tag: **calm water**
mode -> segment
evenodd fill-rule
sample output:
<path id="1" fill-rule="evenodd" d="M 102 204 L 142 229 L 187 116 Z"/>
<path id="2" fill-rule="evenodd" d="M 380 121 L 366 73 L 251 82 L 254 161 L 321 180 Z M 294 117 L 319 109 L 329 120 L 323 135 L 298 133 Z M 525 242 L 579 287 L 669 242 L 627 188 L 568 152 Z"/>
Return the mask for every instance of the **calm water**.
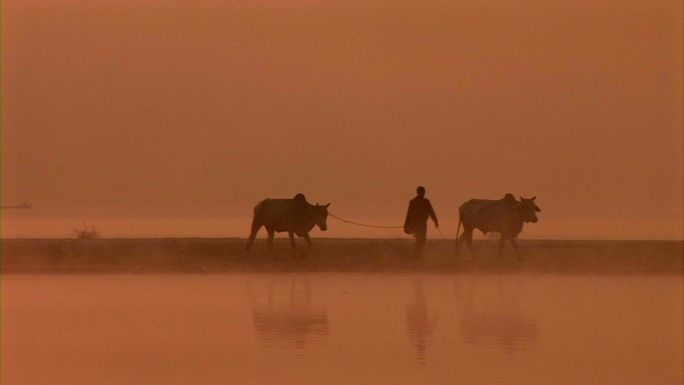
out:
<path id="1" fill-rule="evenodd" d="M 408 275 L 324 274 L 130 275 L 55 276 L 7 275 L 2 277 L 2 384 L 356 384 L 683 384 L 683 285 L 681 276 L 623 277 L 543 275 Z"/>

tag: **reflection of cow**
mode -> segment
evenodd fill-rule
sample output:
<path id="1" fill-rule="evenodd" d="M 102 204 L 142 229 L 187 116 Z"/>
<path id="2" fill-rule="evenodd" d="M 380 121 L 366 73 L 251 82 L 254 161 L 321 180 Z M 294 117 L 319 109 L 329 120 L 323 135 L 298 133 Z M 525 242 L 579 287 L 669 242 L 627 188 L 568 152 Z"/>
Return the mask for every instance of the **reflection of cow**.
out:
<path id="1" fill-rule="evenodd" d="M 541 211 L 533 201 L 537 198 L 526 199 L 521 197 L 521 201 L 517 201 L 511 194 L 506 194 L 505 198 L 498 200 L 472 199 L 459 206 L 459 226 L 457 232 L 456 251 L 459 252 L 460 244 L 465 240 L 470 251 L 474 255 L 472 244 L 472 234 L 474 229 L 480 229 L 485 235 L 489 232 L 497 232 L 501 234 L 498 251 L 500 257 L 505 240 L 509 240 L 514 248 L 519 260 L 523 259 L 518 249 L 515 239 L 523 229 L 523 224 L 529 222 L 536 223 L 538 219 L 535 213 Z M 458 235 L 462 223 L 464 230 L 462 236 Z"/>
<path id="2" fill-rule="evenodd" d="M 274 279 L 269 283 L 265 302 L 258 300 L 251 287 L 248 283 L 248 290 L 251 304 L 254 327 L 258 337 L 267 344 L 276 343 L 277 345 L 290 346 L 297 348 L 305 348 L 308 342 L 328 335 L 328 321 L 327 312 L 323 304 L 315 303 L 308 280 L 292 279 L 289 285 L 279 288 Z"/>
<path id="3" fill-rule="evenodd" d="M 528 348 L 534 345 L 538 337 L 538 329 L 537 320 L 525 314 L 518 302 L 519 293 L 521 289 L 522 281 L 518 280 L 507 284 L 508 280 L 499 277 L 495 286 L 492 281 L 480 286 L 477 279 L 471 282 L 467 298 L 463 303 L 464 307 L 460 319 L 460 328 L 461 340 L 466 344 L 489 348 L 497 348 L 502 349 L 511 354 L 516 350 Z"/>
<path id="4" fill-rule="evenodd" d="M 294 234 L 306 240 L 307 244 L 306 254 L 311 245 L 311 240 L 308 233 L 317 225 L 323 231 L 327 230 L 326 220 L 328 215 L 327 209 L 329 204 L 321 206 L 317 204 L 315 206 L 310 204 L 305 201 L 302 202 L 296 199 L 265 199 L 257 204 L 254 209 L 254 215 L 250 234 L 246 248 L 247 255 L 259 230 L 263 225 L 268 233 L 268 247 L 272 253 L 273 247 L 274 232 L 288 232 L 293 254 L 296 258 Z"/>

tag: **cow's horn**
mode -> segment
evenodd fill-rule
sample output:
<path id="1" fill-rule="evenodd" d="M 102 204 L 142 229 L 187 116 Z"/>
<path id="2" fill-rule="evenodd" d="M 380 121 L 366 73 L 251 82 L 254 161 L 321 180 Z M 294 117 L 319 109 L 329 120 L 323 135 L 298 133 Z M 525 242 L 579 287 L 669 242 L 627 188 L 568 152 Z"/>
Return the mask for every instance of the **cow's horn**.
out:
<path id="1" fill-rule="evenodd" d="M 326 208 L 330 206 L 330 203 L 326 204 L 328 205 L 325 205 Z"/>

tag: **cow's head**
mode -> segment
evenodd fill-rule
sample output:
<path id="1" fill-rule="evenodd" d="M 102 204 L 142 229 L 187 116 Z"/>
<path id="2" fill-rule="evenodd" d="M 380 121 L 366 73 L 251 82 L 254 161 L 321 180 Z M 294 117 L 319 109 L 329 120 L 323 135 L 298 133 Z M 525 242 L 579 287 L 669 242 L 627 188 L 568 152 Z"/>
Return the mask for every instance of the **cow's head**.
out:
<path id="1" fill-rule="evenodd" d="M 530 223 L 528 222 L 537 223 L 538 219 L 535 212 L 541 212 L 541 209 L 534 203 L 535 197 L 528 199 L 522 197 L 516 208 L 525 223 Z"/>
<path id="2" fill-rule="evenodd" d="M 316 204 L 315 209 L 314 217 L 316 224 L 322 232 L 327 230 L 327 224 L 326 222 L 328 214 L 328 208 L 331 204 L 323 205 Z"/>

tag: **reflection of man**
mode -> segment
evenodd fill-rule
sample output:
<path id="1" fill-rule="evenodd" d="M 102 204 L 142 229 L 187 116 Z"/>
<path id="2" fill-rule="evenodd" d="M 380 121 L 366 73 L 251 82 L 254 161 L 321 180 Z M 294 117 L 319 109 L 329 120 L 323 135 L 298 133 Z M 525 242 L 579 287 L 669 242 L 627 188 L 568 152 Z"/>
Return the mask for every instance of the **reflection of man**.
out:
<path id="1" fill-rule="evenodd" d="M 410 201 L 403 230 L 408 234 L 414 234 L 416 241 L 414 249 L 414 257 L 419 258 L 426 240 L 427 230 L 427 221 L 428 217 L 434 221 L 435 227 L 439 227 L 437 218 L 433 208 L 429 200 L 425 198 L 425 188 L 420 185 L 417 189 L 417 196 Z"/>
<path id="2" fill-rule="evenodd" d="M 435 309 L 428 310 L 428 302 L 423 289 L 423 285 L 422 281 L 417 279 L 414 283 L 415 303 L 406 307 L 406 315 L 407 327 L 410 339 L 417 349 L 418 359 L 418 363 L 425 363 L 427 348 L 437 323 L 437 315 Z"/>

